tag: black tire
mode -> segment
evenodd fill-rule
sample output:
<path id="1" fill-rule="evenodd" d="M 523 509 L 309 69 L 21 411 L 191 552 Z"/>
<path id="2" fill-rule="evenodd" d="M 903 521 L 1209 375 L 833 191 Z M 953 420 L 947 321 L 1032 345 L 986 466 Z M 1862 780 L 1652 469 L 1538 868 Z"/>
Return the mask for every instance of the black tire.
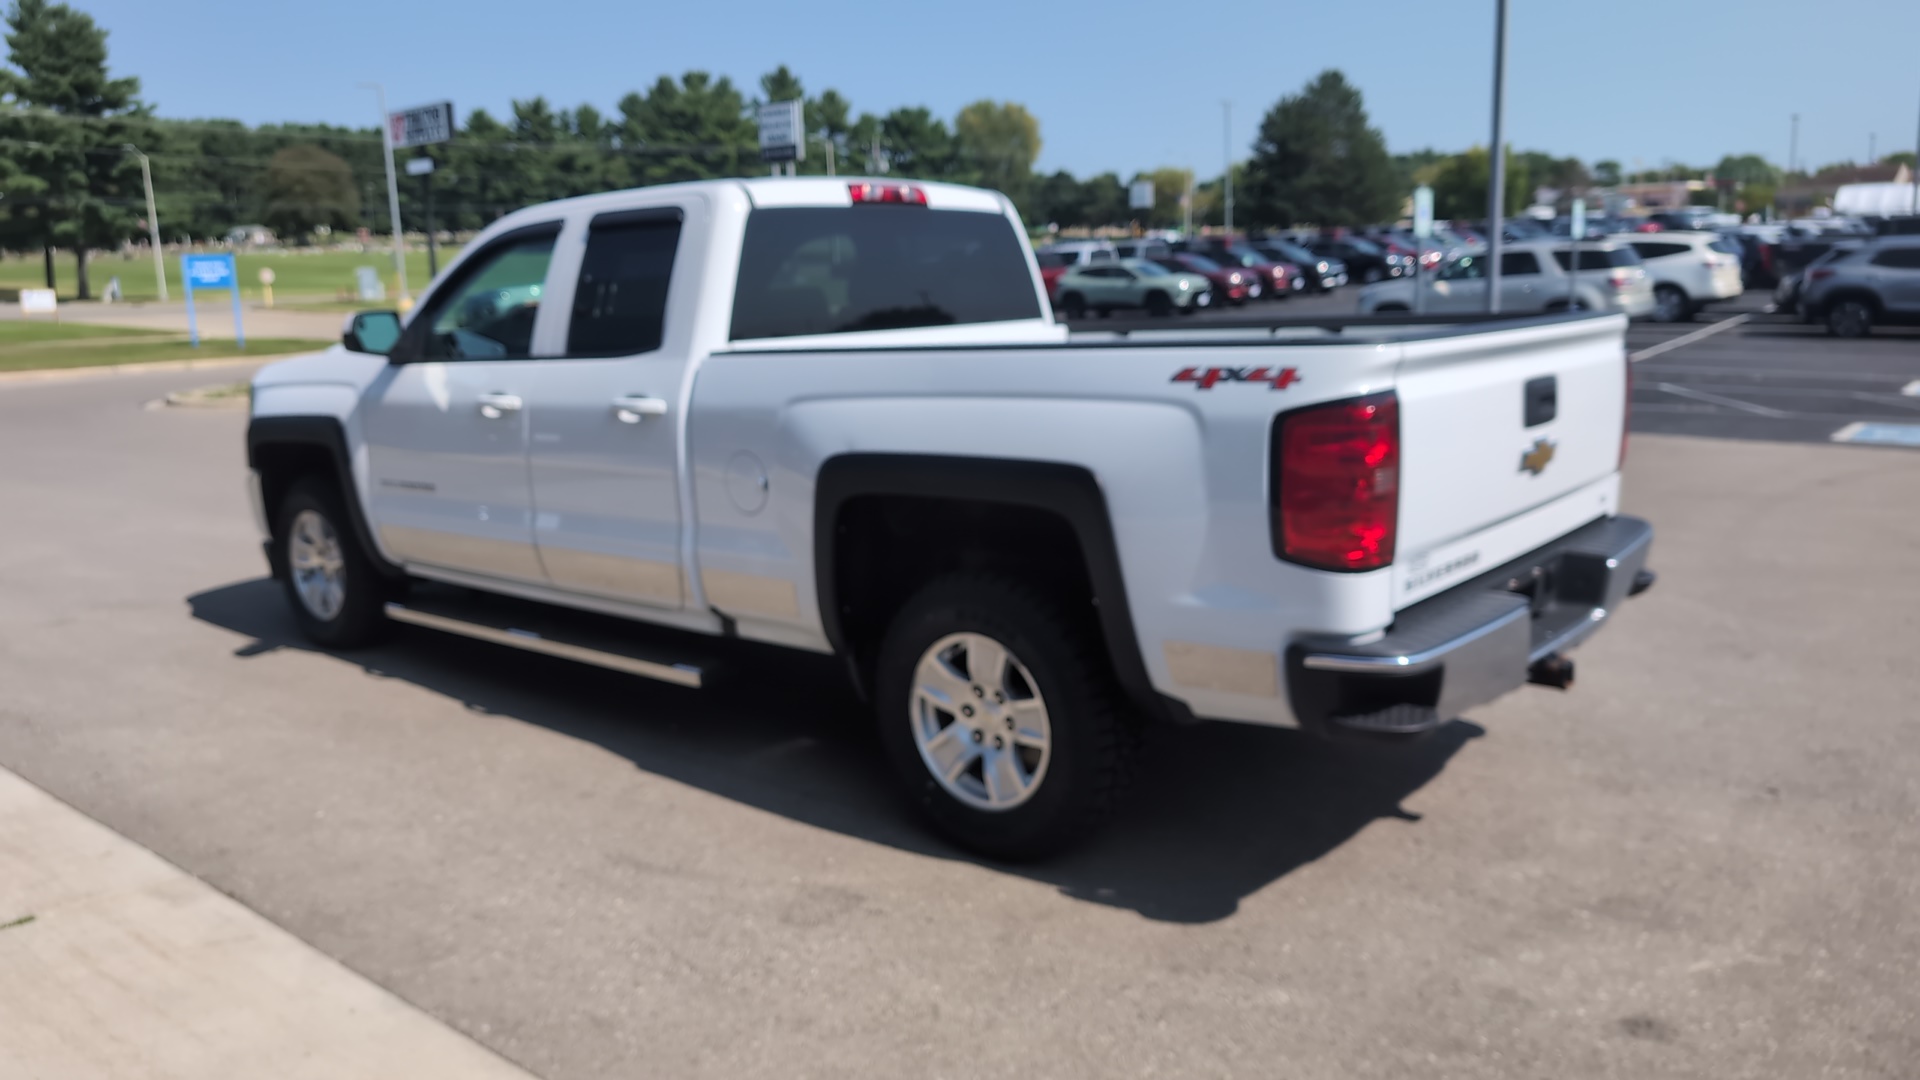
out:
<path id="1" fill-rule="evenodd" d="M 1874 320 L 1874 309 L 1863 300 L 1849 298 L 1830 303 L 1826 316 L 1827 327 L 1832 335 L 1844 338 L 1863 338 L 1871 333 Z"/>
<path id="2" fill-rule="evenodd" d="M 1087 836 L 1110 816 L 1119 803 L 1140 732 L 1123 707 L 1092 627 L 1072 620 L 1058 604 L 1022 582 L 986 573 L 958 573 L 932 581 L 904 605 L 888 629 L 877 660 L 875 705 L 881 740 L 908 800 L 926 814 L 937 829 L 962 847 L 999 859 L 1028 859 L 1057 851 Z M 1032 689 L 1044 703 L 1050 735 L 1045 767 L 1026 801 L 1002 811 L 974 807 L 949 791 L 926 764 L 916 738 L 915 676 L 922 657 L 942 639 L 958 633 L 983 634 L 998 643 L 1032 675 Z"/>
<path id="3" fill-rule="evenodd" d="M 1061 302 L 1062 311 L 1067 318 L 1072 320 L 1084 319 L 1087 314 L 1087 307 L 1084 296 L 1076 292 L 1069 292 L 1062 297 Z"/>
<path id="4" fill-rule="evenodd" d="M 1365 284 L 1373 284 L 1379 282 L 1383 276 L 1381 270 L 1376 267 L 1370 267 L 1362 274 L 1362 282 Z"/>
<path id="5" fill-rule="evenodd" d="M 276 509 L 274 540 L 290 606 L 303 634 L 315 643 L 328 648 L 351 648 L 374 642 L 391 627 L 384 613 L 385 602 L 395 591 L 392 584 L 380 573 L 361 546 L 334 484 L 310 475 L 296 482 Z M 336 611 L 329 614 L 316 610 L 303 598 L 298 581 L 303 576 L 293 557 L 296 524 L 303 514 L 315 514 L 331 534 L 331 542 L 338 550 L 343 598 Z"/>
<path id="6" fill-rule="evenodd" d="M 1684 291 L 1674 285 L 1660 285 L 1655 288 L 1656 307 L 1653 317 L 1654 321 L 1667 323 L 1691 321 L 1693 317 L 1693 307 L 1690 299 Z"/>
<path id="7" fill-rule="evenodd" d="M 1173 306 L 1170 299 L 1164 292 L 1156 291 L 1149 293 L 1145 299 L 1145 307 L 1148 314 L 1154 317 L 1167 317 L 1171 312 Z"/>

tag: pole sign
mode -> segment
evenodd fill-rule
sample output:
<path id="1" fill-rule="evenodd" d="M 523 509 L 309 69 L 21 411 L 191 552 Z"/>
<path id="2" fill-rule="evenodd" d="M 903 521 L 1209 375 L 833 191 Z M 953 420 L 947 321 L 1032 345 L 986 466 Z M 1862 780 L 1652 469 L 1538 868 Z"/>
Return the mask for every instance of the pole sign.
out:
<path id="1" fill-rule="evenodd" d="M 200 344 L 194 295 L 197 289 L 230 289 L 232 294 L 236 346 L 244 350 L 245 342 L 242 321 L 242 306 L 234 258 L 232 254 L 188 255 L 182 255 L 182 276 L 185 288 L 185 299 L 191 345 L 197 348 Z"/>
<path id="2" fill-rule="evenodd" d="M 55 290 L 40 288 L 19 289 L 18 300 L 23 317 L 39 314 L 58 315 L 58 305 Z"/>
<path id="3" fill-rule="evenodd" d="M 762 162 L 796 162 L 804 160 L 803 117 L 803 103 L 799 100 L 761 104 L 757 111 L 760 154 Z"/>
<path id="4" fill-rule="evenodd" d="M 406 162 L 404 170 L 408 176 L 422 176 L 431 174 L 435 169 L 435 163 L 432 158 L 420 157 L 415 157 Z"/>
<path id="5" fill-rule="evenodd" d="M 454 112 L 451 102 L 440 102 L 434 104 L 388 113 L 389 134 L 393 148 L 401 149 L 446 142 L 452 138 L 455 129 Z"/>
<path id="6" fill-rule="evenodd" d="M 1430 186 L 1422 185 L 1415 189 L 1413 203 L 1414 235 L 1421 240 L 1429 239 L 1433 236 L 1434 216 L 1433 191 Z"/>
<path id="7" fill-rule="evenodd" d="M 1129 186 L 1129 208 L 1134 209 L 1151 209 L 1155 202 L 1155 186 L 1152 180 L 1136 180 Z"/>
<path id="8" fill-rule="evenodd" d="M 1570 235 L 1576 241 L 1585 237 L 1587 231 L 1586 208 L 1585 199 L 1576 197 L 1571 203 L 1570 224 Z"/>

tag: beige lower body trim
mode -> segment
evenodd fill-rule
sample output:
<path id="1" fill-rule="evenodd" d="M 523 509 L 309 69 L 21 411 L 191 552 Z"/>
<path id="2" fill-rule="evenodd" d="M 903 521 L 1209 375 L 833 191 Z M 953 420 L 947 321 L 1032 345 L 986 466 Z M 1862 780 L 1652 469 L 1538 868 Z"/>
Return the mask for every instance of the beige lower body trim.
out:
<path id="1" fill-rule="evenodd" d="M 421 563 L 512 580 L 544 583 L 546 576 L 530 538 L 525 544 L 438 530 L 383 524 L 380 529 L 381 544 L 400 561 Z"/>
<path id="2" fill-rule="evenodd" d="M 708 602 L 721 611 L 733 617 L 759 617 L 794 620 L 799 617 L 797 591 L 793 583 L 786 579 L 722 570 L 702 569 L 701 578 Z"/>
<path id="3" fill-rule="evenodd" d="M 538 553 L 548 578 L 556 588 L 676 607 L 684 602 L 683 578 L 680 567 L 670 563 L 549 546 L 542 544 Z"/>
<path id="4" fill-rule="evenodd" d="M 1278 658 L 1275 653 L 1168 640 L 1163 646 L 1163 653 L 1173 682 L 1185 687 L 1251 696 L 1273 698 L 1279 695 Z"/>

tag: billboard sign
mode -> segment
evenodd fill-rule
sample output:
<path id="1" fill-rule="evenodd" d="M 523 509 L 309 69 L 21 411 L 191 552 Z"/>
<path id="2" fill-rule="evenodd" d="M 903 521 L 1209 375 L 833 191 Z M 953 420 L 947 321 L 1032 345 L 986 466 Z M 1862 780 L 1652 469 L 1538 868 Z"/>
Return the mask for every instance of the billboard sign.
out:
<path id="1" fill-rule="evenodd" d="M 757 112 L 760 154 L 762 162 L 783 162 L 804 160 L 803 103 L 799 100 L 761 104 Z"/>
<path id="2" fill-rule="evenodd" d="M 455 129 L 454 112 L 451 102 L 440 102 L 434 104 L 388 113 L 389 134 L 393 148 L 400 149 L 446 142 L 452 138 Z"/>

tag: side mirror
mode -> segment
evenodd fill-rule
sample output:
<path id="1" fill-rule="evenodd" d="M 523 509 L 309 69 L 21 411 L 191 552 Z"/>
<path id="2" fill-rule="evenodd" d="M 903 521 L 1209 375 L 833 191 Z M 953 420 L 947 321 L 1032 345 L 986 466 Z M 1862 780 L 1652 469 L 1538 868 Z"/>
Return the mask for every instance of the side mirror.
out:
<path id="1" fill-rule="evenodd" d="M 351 351 L 376 355 L 389 355 L 400 338 L 402 328 L 398 312 L 389 310 L 354 313 L 348 318 L 342 334 L 342 344 Z"/>

